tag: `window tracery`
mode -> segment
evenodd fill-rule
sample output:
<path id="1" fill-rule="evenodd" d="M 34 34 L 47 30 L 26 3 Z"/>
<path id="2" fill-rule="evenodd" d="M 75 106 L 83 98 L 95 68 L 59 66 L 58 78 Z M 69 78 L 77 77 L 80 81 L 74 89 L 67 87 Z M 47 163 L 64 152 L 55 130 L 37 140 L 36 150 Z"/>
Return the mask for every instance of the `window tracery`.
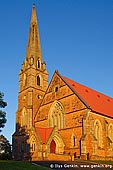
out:
<path id="1" fill-rule="evenodd" d="M 52 105 L 49 112 L 49 127 L 52 127 L 57 126 L 58 128 L 59 129 L 64 128 L 64 111 L 63 107 L 61 103 L 57 101 L 55 101 Z"/>
<path id="2" fill-rule="evenodd" d="M 36 139 L 35 136 L 32 136 L 30 140 L 30 146 L 31 152 L 35 152 L 36 150 L 36 145 L 37 147 L 36 143 Z"/>

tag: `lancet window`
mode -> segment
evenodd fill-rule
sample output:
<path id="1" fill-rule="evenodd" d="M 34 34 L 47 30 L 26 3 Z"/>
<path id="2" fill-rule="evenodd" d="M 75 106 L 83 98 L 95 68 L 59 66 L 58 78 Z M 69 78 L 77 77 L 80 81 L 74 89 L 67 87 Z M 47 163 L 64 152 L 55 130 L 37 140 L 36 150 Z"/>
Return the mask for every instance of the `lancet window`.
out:
<path id="1" fill-rule="evenodd" d="M 77 139 L 74 133 L 73 133 L 71 137 L 71 143 L 72 147 L 75 147 L 77 144 Z"/>
<path id="2" fill-rule="evenodd" d="M 102 147 L 102 126 L 100 121 L 99 120 L 95 120 L 94 126 L 95 132 L 95 136 L 97 140 L 98 144 L 98 147 Z"/>
<path id="3" fill-rule="evenodd" d="M 108 136 L 111 140 L 113 143 L 113 124 L 111 122 L 108 127 Z"/>
<path id="4" fill-rule="evenodd" d="M 40 69 L 41 67 L 41 63 L 39 58 L 37 61 L 37 68 Z"/>
<path id="5" fill-rule="evenodd" d="M 60 129 L 64 128 L 64 111 L 63 107 L 61 103 L 57 101 L 55 101 L 52 105 L 49 112 L 49 118 L 48 116 L 49 120 L 49 127 L 52 127 L 57 126 L 59 130 Z"/>
<path id="6" fill-rule="evenodd" d="M 37 79 L 37 85 L 41 86 L 40 85 L 40 78 L 38 74 Z"/>
<path id="7" fill-rule="evenodd" d="M 36 150 L 36 145 L 37 147 L 36 143 L 36 139 L 35 136 L 32 136 L 30 140 L 30 146 L 31 152 L 35 152 Z"/>

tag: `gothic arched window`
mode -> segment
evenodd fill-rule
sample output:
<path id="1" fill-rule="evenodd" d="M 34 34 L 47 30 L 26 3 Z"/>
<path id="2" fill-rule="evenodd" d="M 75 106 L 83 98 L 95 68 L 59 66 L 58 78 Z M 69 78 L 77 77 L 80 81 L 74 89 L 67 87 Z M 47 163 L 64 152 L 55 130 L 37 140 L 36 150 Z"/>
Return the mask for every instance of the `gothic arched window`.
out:
<path id="1" fill-rule="evenodd" d="M 43 87 L 43 78 L 41 74 L 40 74 L 36 76 L 36 84 L 39 86 Z"/>
<path id="2" fill-rule="evenodd" d="M 112 142 L 113 142 L 113 124 L 111 122 L 108 127 L 108 135 Z"/>
<path id="3" fill-rule="evenodd" d="M 40 78 L 38 74 L 37 79 L 37 85 L 41 86 L 40 85 Z"/>
<path id="4" fill-rule="evenodd" d="M 48 118 L 49 120 L 48 119 L 49 125 L 49 127 L 52 127 L 57 126 L 59 130 L 60 129 L 64 128 L 64 111 L 63 107 L 61 103 L 57 101 L 55 101 L 52 105 L 50 109 Z"/>
<path id="5" fill-rule="evenodd" d="M 75 148 L 76 144 L 76 138 L 77 137 L 73 136 L 73 145 Z"/>
<path id="6" fill-rule="evenodd" d="M 36 144 L 36 140 L 35 136 L 32 136 L 30 140 L 30 148 L 31 152 L 35 152 L 36 150 L 37 145 Z"/>
<path id="7" fill-rule="evenodd" d="M 41 63 L 39 58 L 37 61 L 37 68 L 40 69 L 41 67 Z"/>
<path id="8" fill-rule="evenodd" d="M 97 139 L 98 146 L 101 147 L 102 145 L 102 126 L 100 121 L 99 120 L 95 120 L 94 125 L 94 127 L 95 131 L 94 131 L 96 139 Z"/>
<path id="9" fill-rule="evenodd" d="M 72 147 L 75 147 L 76 145 L 76 141 L 77 139 L 74 133 L 73 133 L 71 137 L 71 143 Z"/>

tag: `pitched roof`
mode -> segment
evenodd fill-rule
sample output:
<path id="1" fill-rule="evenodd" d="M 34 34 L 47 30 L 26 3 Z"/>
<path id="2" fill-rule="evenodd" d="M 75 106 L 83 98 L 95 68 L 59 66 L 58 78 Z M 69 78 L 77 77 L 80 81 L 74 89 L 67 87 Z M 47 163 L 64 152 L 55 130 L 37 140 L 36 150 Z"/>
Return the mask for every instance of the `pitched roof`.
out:
<path id="1" fill-rule="evenodd" d="M 54 128 L 44 128 L 36 127 L 36 131 L 37 131 L 43 143 L 46 143 L 53 129 Z"/>
<path id="2" fill-rule="evenodd" d="M 71 80 L 63 76 L 62 75 L 63 80 L 76 92 L 83 102 L 84 100 L 88 107 L 89 106 L 92 110 L 92 111 L 102 114 L 106 116 L 113 117 L 113 98 L 107 96 L 90 88 L 73 81 L 74 80 Z"/>

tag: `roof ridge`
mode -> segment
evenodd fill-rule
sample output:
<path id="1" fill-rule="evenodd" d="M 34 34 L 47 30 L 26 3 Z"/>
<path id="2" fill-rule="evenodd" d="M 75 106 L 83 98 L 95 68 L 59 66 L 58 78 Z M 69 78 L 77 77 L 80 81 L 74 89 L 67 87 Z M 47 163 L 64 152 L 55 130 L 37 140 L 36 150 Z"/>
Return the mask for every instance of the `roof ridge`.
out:
<path id="1" fill-rule="evenodd" d="M 112 99 L 113 101 L 113 97 L 107 95 L 92 88 L 77 82 L 71 79 L 64 76 L 61 77 L 69 80 L 73 82 L 73 83 L 77 83 L 79 85 L 84 86 L 82 87 L 87 88 L 90 90 L 96 91 L 95 92 L 105 96 L 108 98 Z M 72 86 L 73 86 L 73 85 L 72 84 Z M 87 90 L 88 89 L 86 89 L 86 90 Z"/>

